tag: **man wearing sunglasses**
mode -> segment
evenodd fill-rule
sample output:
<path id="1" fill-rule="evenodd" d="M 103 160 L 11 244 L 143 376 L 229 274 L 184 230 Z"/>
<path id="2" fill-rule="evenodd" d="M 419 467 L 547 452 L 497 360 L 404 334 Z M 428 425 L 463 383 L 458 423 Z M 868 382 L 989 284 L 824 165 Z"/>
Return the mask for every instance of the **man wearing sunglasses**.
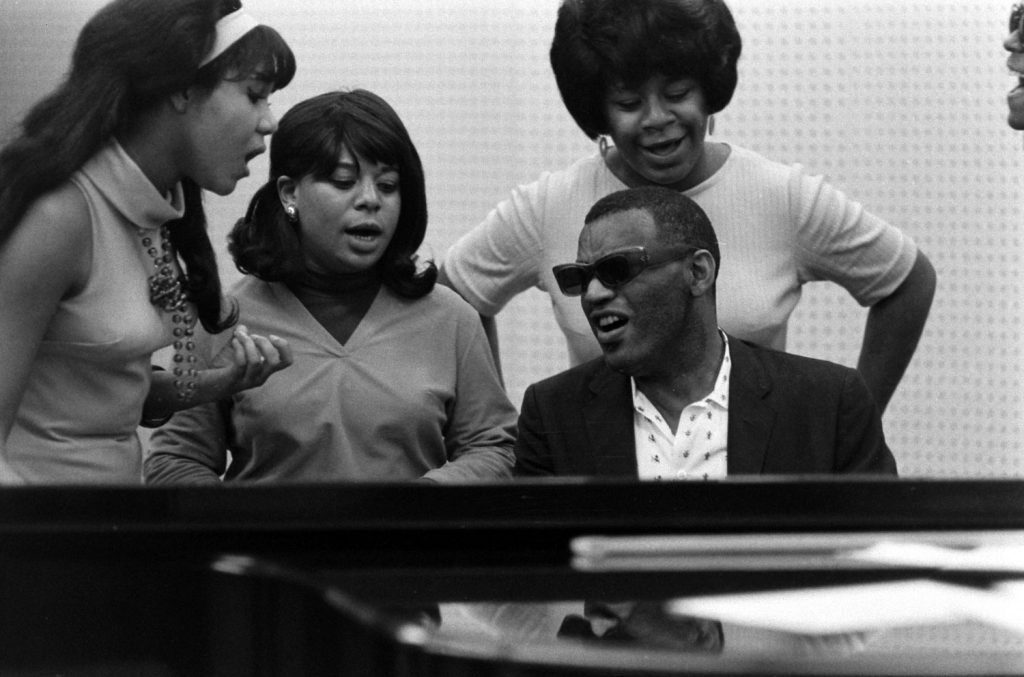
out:
<path id="1" fill-rule="evenodd" d="M 591 208 L 579 239 L 577 262 L 554 267 L 553 271 L 562 293 L 579 299 L 604 356 L 528 387 L 521 409 L 516 471 L 519 476 L 626 476 L 645 480 L 710 479 L 742 474 L 896 473 L 895 459 L 886 445 L 877 406 L 857 371 L 828 362 L 767 350 L 726 335 L 717 326 L 715 283 L 720 263 L 719 244 L 706 214 L 696 203 L 678 192 L 657 186 L 618 191 L 601 199 Z"/>

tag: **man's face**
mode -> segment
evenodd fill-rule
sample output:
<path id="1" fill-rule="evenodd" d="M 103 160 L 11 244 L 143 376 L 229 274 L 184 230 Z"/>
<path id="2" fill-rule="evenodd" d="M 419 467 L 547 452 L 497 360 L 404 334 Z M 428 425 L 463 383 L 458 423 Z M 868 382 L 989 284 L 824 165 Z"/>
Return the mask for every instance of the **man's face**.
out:
<path id="1" fill-rule="evenodd" d="M 691 310 L 693 299 L 690 293 L 686 266 L 691 257 L 685 256 L 660 265 L 646 268 L 638 275 L 621 286 L 610 289 L 595 277 L 590 280 L 581 297 L 582 308 L 611 368 L 634 377 L 650 376 L 672 368 L 674 355 L 680 351 L 687 323 L 693 321 Z M 651 215 L 642 209 L 604 215 L 586 226 L 580 236 L 577 259 L 578 263 L 591 263 L 608 254 L 632 247 L 644 246 L 653 260 L 662 261 L 671 257 L 673 253 L 657 240 L 657 228 Z"/>

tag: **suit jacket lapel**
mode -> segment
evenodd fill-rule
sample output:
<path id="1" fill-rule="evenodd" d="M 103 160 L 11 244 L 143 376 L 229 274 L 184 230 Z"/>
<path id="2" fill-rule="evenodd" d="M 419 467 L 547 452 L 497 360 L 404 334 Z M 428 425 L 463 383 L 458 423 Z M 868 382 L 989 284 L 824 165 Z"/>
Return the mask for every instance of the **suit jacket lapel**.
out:
<path id="1" fill-rule="evenodd" d="M 583 412 L 593 457 L 595 474 L 601 476 L 612 476 L 638 478 L 636 459 L 632 403 L 629 378 L 602 365 L 590 382 L 591 399 L 584 406 Z"/>
<path id="2" fill-rule="evenodd" d="M 728 475 L 761 474 L 764 466 L 766 451 L 775 422 L 776 412 L 765 402 L 772 385 L 770 378 L 747 345 L 737 338 L 729 336 L 729 345 L 732 362 L 729 393 L 728 458 Z"/>

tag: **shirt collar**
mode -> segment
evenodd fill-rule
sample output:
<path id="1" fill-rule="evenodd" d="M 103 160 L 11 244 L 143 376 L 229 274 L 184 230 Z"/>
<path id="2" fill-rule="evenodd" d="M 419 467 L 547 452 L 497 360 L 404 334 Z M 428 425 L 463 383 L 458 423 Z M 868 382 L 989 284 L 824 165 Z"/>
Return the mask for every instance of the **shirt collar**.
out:
<path id="1" fill-rule="evenodd" d="M 181 183 L 176 184 L 170 196 L 162 196 L 135 162 L 116 139 L 112 139 L 108 145 L 90 159 L 82 168 L 82 173 L 87 176 L 104 196 L 127 220 L 140 229 L 147 230 L 158 228 L 165 223 L 182 217 L 185 211 L 183 191 Z"/>
<path id="2" fill-rule="evenodd" d="M 728 411 L 729 393 L 729 381 L 731 377 L 731 357 L 727 335 L 719 328 L 719 333 L 723 340 L 723 356 L 713 390 L 700 400 L 690 404 L 705 403 L 713 404 Z M 647 398 L 637 387 L 635 379 L 631 377 L 630 381 L 634 410 L 646 416 L 646 411 L 652 406 Z"/>

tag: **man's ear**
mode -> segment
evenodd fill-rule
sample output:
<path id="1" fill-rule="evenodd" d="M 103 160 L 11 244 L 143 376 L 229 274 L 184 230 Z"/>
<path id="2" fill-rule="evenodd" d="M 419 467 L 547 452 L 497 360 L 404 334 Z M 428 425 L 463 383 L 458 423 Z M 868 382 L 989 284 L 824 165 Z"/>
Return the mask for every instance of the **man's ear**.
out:
<path id="1" fill-rule="evenodd" d="M 692 281 L 691 284 L 691 293 L 694 297 L 703 295 L 714 288 L 717 269 L 714 259 L 710 251 L 703 249 L 699 249 L 694 254 L 692 259 L 691 268 Z"/>

